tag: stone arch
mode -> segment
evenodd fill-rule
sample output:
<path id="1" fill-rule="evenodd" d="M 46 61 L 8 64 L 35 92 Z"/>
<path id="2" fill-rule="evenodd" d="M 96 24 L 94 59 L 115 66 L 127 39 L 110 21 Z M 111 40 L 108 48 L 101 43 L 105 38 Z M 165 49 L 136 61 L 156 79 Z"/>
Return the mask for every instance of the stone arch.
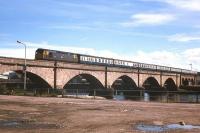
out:
<path id="1" fill-rule="evenodd" d="M 127 73 L 113 72 L 108 72 L 107 76 L 108 74 L 107 83 L 108 81 L 107 85 L 108 83 L 108 88 L 111 88 L 114 82 L 120 77 L 126 76 L 130 78 L 130 79 L 136 83 L 137 83 L 138 77 L 136 73 Z"/>
<path id="2" fill-rule="evenodd" d="M 52 89 L 51 85 L 47 84 L 49 83 L 44 80 L 46 79 L 44 79 L 38 75 L 29 71 L 26 71 L 26 90 L 24 90 L 24 71 L 22 70 L 16 70 L 7 72 L 5 73 L 8 75 L 8 79 L 5 80 L 5 83 L 1 84 L 9 91 L 11 91 L 15 93 L 34 93 L 35 95 L 35 92 L 40 94 L 41 95 L 43 93 L 48 93 L 50 89 Z"/>
<path id="3" fill-rule="evenodd" d="M 189 84 L 189 80 L 186 78 L 182 78 L 182 85 L 184 86 L 188 86 Z"/>
<path id="4" fill-rule="evenodd" d="M 64 95 L 83 95 L 94 96 L 99 96 L 107 98 L 111 98 L 112 95 L 110 90 L 105 89 L 103 84 L 94 76 L 90 74 L 84 73 L 80 74 L 75 76 L 66 83 L 63 88 L 64 90 Z"/>
<path id="5" fill-rule="evenodd" d="M 158 100 L 163 93 L 162 91 L 164 91 L 164 89 L 162 89 L 160 85 L 156 79 L 157 78 L 151 77 L 149 77 L 144 81 L 143 86 L 144 90 L 145 88 L 144 93 L 144 99 L 145 101 L 154 100 Z"/>
<path id="6" fill-rule="evenodd" d="M 182 78 L 181 80 L 182 82 L 182 86 L 194 85 L 195 83 L 195 75 L 182 75 L 181 79 Z"/>
<path id="7" fill-rule="evenodd" d="M 167 90 L 170 91 L 177 91 L 177 87 L 173 79 L 172 78 L 168 78 L 164 83 L 163 87 Z"/>
<path id="8" fill-rule="evenodd" d="M 72 78 L 64 85 L 63 89 L 70 88 L 74 88 L 76 84 L 77 86 L 77 87 L 81 85 L 82 82 L 83 84 L 86 83 L 91 87 L 89 88 L 96 89 L 100 89 L 104 88 L 103 84 L 94 76 L 90 74 L 84 73 L 77 75 Z"/>
<path id="9" fill-rule="evenodd" d="M 149 78 L 152 77 L 156 80 L 159 85 L 161 86 L 160 83 L 160 75 L 158 74 L 149 74 L 141 73 L 139 76 L 139 86 L 140 88 L 144 88 L 144 86 L 143 86 L 145 81 Z"/>
<path id="10" fill-rule="evenodd" d="M 43 89 L 52 88 L 50 84 L 44 79 L 40 76 L 36 74 L 29 71 L 26 71 L 27 77 L 27 88 L 37 88 L 35 89 L 39 88 Z M 15 70 L 16 73 L 19 74 L 19 75 L 23 82 L 23 78 L 24 72 L 21 70 Z"/>
<path id="11" fill-rule="evenodd" d="M 140 93 L 138 92 L 140 91 L 137 91 L 138 88 L 134 80 L 130 77 L 126 75 L 125 75 L 118 77 L 113 83 L 111 87 L 113 89 L 114 93 L 114 98 L 119 99 L 134 99 L 138 98 Z"/>
<path id="12" fill-rule="evenodd" d="M 166 81 L 169 79 L 173 80 L 173 81 L 178 87 L 179 82 L 178 84 L 178 77 L 175 75 L 171 75 L 165 74 L 167 75 L 162 75 L 161 83 L 162 82 L 160 85 L 160 86 L 164 87 Z"/>
<path id="13" fill-rule="evenodd" d="M 118 77 L 113 83 L 111 87 L 114 89 L 125 89 L 129 90 L 133 89 L 137 89 L 137 86 L 134 80 L 128 76 L 127 75 L 123 75 L 123 76 Z"/>
<path id="14" fill-rule="evenodd" d="M 63 89 L 68 82 L 72 79 L 78 75 L 85 74 L 86 74 L 90 75 L 94 77 L 95 77 L 103 86 L 105 82 L 105 73 L 101 71 L 89 71 L 79 70 L 63 69 L 58 69 L 57 72 L 57 88 Z"/>
<path id="15" fill-rule="evenodd" d="M 191 79 L 191 84 L 194 85 L 195 84 L 195 80 L 193 79 Z"/>
<path id="16" fill-rule="evenodd" d="M 190 86 L 195 84 L 194 79 L 195 78 L 189 78 L 188 81 L 188 85 L 190 85 Z"/>
<path id="17" fill-rule="evenodd" d="M 53 88 L 54 82 L 54 75 L 53 77 L 54 73 L 53 68 L 36 67 L 31 67 L 27 66 L 27 70 L 26 71 L 34 74 L 39 76 L 40 77 L 52 87 L 50 88 Z M 0 72 L 2 74 L 9 71 L 23 71 L 23 66 L 15 65 L 2 65 L 2 69 L 1 67 Z"/>
<path id="18" fill-rule="evenodd" d="M 152 77 L 148 77 L 143 83 L 142 87 L 147 90 L 160 90 L 161 87 L 160 87 L 159 83 L 156 78 Z"/>

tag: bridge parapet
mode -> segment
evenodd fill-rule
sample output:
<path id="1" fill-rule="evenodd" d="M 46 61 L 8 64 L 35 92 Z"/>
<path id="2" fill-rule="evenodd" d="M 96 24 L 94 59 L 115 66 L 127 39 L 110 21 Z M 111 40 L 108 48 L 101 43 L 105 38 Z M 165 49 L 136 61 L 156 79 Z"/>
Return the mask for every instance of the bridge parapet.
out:
<path id="1" fill-rule="evenodd" d="M 5 64 L 16 65 L 23 66 L 24 64 L 24 59 L 18 58 L 1 57 L 0 58 L 0 64 Z M 41 66 L 48 67 L 52 67 L 54 66 L 54 62 L 52 61 L 45 61 L 39 60 L 27 59 L 27 66 Z"/>

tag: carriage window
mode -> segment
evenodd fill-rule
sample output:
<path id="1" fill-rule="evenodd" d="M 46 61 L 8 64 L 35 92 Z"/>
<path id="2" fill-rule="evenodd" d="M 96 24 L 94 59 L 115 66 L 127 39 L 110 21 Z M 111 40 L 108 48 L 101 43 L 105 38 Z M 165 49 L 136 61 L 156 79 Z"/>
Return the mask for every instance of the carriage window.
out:
<path id="1" fill-rule="evenodd" d="M 110 64 L 113 64 L 114 62 L 114 60 L 110 60 Z"/>
<path id="2" fill-rule="evenodd" d="M 85 61 L 85 57 L 82 57 L 81 55 L 81 60 L 84 61 Z"/>
<path id="3" fill-rule="evenodd" d="M 95 62 L 95 58 L 94 57 L 90 58 L 93 60 L 90 61 Z"/>
<path id="4" fill-rule="evenodd" d="M 86 61 L 87 61 L 87 57 L 83 57 L 85 56 L 81 57 L 84 59 L 81 60 Z"/>
<path id="5" fill-rule="evenodd" d="M 90 58 L 86 57 L 86 61 L 89 61 L 89 59 Z"/>
<path id="6" fill-rule="evenodd" d="M 94 62 L 94 58 L 91 57 L 91 62 Z"/>

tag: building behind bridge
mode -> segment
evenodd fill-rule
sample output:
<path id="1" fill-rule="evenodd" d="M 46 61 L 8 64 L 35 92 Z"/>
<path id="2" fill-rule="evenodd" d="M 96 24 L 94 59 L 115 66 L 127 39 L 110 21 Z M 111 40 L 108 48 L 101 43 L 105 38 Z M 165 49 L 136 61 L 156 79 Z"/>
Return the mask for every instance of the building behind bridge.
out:
<path id="1" fill-rule="evenodd" d="M 198 72 L 197 75 L 197 85 L 200 85 L 200 72 Z"/>

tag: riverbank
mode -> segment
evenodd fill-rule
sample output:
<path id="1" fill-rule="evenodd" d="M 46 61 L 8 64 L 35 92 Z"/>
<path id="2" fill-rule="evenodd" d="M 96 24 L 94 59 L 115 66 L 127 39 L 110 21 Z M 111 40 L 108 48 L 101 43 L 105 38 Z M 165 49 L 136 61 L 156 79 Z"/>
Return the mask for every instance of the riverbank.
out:
<path id="1" fill-rule="evenodd" d="M 97 132 L 101 133 L 138 132 L 144 132 L 138 128 L 136 127 L 141 124 L 150 125 L 164 125 L 177 124 L 182 121 L 189 125 L 199 126 L 200 120 L 200 114 L 199 112 L 200 108 L 200 104 L 190 104 L 168 103 L 139 102 L 127 101 L 104 100 L 84 99 L 62 98 L 50 98 L 15 96 L 0 96 L 0 126 L 1 132 L 8 133 L 15 133 L 20 132 L 24 133 L 31 132 L 38 132 L 42 133 L 51 132 L 51 133 L 58 132 L 74 133 L 81 132 L 90 132 L 92 133 Z M 179 132 L 183 133 L 190 132 L 200 132 L 200 129 L 173 129 L 172 132 Z"/>

